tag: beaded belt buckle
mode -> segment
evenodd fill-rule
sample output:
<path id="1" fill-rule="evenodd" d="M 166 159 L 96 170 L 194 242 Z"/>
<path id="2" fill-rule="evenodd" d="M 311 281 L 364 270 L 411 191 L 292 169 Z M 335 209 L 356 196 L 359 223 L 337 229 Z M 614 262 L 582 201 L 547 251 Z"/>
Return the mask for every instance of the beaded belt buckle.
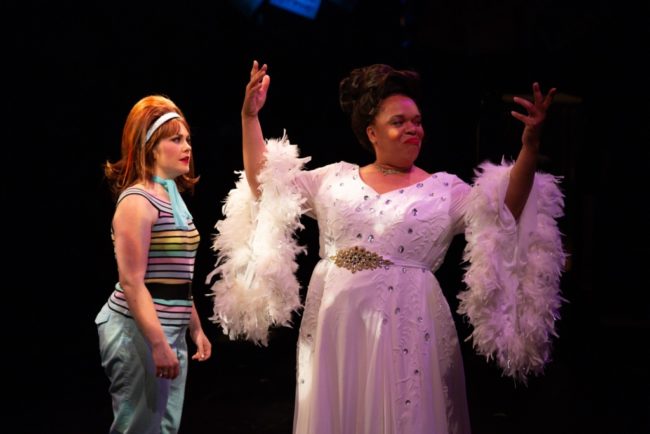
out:
<path id="1" fill-rule="evenodd" d="M 330 259 L 339 267 L 345 268 L 349 270 L 353 273 L 360 270 L 372 270 L 383 266 L 392 265 L 392 261 L 384 259 L 382 256 L 368 250 L 363 247 L 354 246 L 352 247 L 340 250 L 334 256 L 330 256 Z"/>

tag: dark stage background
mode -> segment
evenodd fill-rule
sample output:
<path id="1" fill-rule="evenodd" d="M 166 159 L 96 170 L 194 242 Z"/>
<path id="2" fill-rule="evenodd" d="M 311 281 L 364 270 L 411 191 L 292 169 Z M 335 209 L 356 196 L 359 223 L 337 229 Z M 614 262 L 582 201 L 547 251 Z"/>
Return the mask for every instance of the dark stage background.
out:
<path id="1" fill-rule="evenodd" d="M 291 433 L 296 329 L 274 329 L 269 347 L 229 341 L 208 319 L 212 307 L 205 278 L 216 260 L 210 246 L 214 223 L 221 218 L 221 205 L 241 166 L 239 110 L 253 58 L 269 64 L 272 85 L 261 119 L 267 137 L 279 137 L 285 128 L 291 141 L 314 158 L 308 167 L 343 160 L 367 162 L 337 105 L 338 82 L 350 69 L 371 63 L 387 63 L 421 72 L 426 95 L 423 107 L 428 140 L 417 163 L 429 171 L 448 170 L 469 181 L 474 167 L 483 160 L 516 157 L 521 126 L 510 115 L 512 94 L 529 94 L 532 80 L 559 90 L 545 130 L 540 168 L 563 177 L 567 213 L 560 222 L 570 257 L 561 287 L 568 302 L 562 310 L 553 359 L 544 375 L 521 387 L 502 377 L 495 366 L 474 354 L 469 343 L 463 343 L 470 410 L 475 434 L 576 433 L 650 433 L 648 387 L 649 337 L 647 203 L 648 124 L 648 1 L 477 1 L 323 1 L 313 21 L 267 3 L 247 14 L 240 1 L 166 2 L 2 2 L 4 127 L 2 213 L 8 235 L 5 247 L 5 334 L 3 354 L 10 406 L 4 420 L 12 433 L 96 434 L 108 432 L 111 416 L 108 383 L 100 367 L 94 318 L 117 280 L 109 231 L 113 205 L 102 175 L 102 162 L 118 158 L 121 129 L 129 109 L 142 95 L 165 93 L 183 109 L 192 127 L 196 168 L 201 177 L 195 196 L 186 199 L 202 235 L 194 289 L 195 299 L 213 346 L 213 358 L 205 364 L 190 364 L 182 434 L 221 433 Z M 453 309 L 460 284 L 462 242 L 455 241 L 439 277 Z M 300 257 L 299 277 L 305 286 L 317 252 L 316 225 L 305 219 L 306 229 L 298 235 L 310 253 Z M 461 317 L 456 320 L 462 341 L 471 332 Z"/>

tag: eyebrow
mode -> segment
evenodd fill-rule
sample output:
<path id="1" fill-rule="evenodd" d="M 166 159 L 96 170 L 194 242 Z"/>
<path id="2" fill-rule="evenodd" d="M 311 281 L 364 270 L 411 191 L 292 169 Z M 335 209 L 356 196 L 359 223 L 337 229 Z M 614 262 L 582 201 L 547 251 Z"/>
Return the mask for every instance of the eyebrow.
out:
<path id="1" fill-rule="evenodd" d="M 404 119 L 408 117 L 407 115 L 403 114 L 396 114 L 389 116 L 388 120 L 399 119 Z M 412 117 L 413 118 L 420 118 L 423 116 L 419 113 Z"/>

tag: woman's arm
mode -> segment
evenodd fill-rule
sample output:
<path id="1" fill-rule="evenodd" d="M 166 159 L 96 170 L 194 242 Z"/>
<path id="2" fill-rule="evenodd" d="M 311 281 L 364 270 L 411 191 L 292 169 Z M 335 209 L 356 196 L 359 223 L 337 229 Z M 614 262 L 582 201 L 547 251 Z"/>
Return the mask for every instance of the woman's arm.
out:
<path id="1" fill-rule="evenodd" d="M 189 328 L 190 336 L 196 347 L 196 353 L 191 358 L 195 360 L 204 361 L 210 358 L 211 354 L 211 344 L 203 331 L 201 323 L 197 312 L 194 303 L 192 303 L 192 310 Z"/>
<path id="2" fill-rule="evenodd" d="M 522 135 L 522 147 L 510 173 L 510 177 L 505 199 L 506 205 L 517 220 L 521 215 L 533 183 L 537 162 L 542 127 L 546 116 L 546 111 L 552 102 L 556 89 L 552 87 L 546 95 L 542 94 L 538 83 L 533 83 L 533 102 L 516 96 L 513 101 L 519 104 L 527 110 L 528 115 L 524 115 L 515 111 L 511 112 L 512 116 L 523 122 L 525 126 Z"/>
<path id="3" fill-rule="evenodd" d="M 264 163 L 265 142 L 258 116 L 259 111 L 264 105 L 270 81 L 270 76 L 266 74 L 267 66 L 265 63 L 261 68 L 255 59 L 250 75 L 250 80 L 246 87 L 246 91 L 241 113 L 242 121 L 242 134 L 243 156 L 244 167 L 248 183 L 254 195 L 259 198 L 259 184 L 257 177 Z"/>
<path id="4" fill-rule="evenodd" d="M 168 342 L 156 313 L 152 298 L 144 282 L 152 227 L 157 217 L 157 210 L 144 198 L 138 195 L 129 195 L 122 200 L 117 207 L 113 220 L 113 227 L 115 242 L 115 251 L 118 268 L 120 285 L 124 292 L 130 311 L 140 330 L 151 346 L 156 373 L 164 378 L 175 378 L 179 373 L 180 364 L 177 357 Z"/>

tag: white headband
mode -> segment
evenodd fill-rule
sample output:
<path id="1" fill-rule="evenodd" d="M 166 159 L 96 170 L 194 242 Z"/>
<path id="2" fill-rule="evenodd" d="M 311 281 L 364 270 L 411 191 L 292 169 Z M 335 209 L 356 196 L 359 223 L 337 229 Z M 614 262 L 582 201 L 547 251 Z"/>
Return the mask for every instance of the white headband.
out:
<path id="1" fill-rule="evenodd" d="M 168 112 L 159 117 L 149 128 L 146 133 L 145 144 L 149 140 L 154 132 L 163 124 L 169 120 L 175 118 L 179 118 L 181 117 L 178 113 L 174 112 Z"/>

